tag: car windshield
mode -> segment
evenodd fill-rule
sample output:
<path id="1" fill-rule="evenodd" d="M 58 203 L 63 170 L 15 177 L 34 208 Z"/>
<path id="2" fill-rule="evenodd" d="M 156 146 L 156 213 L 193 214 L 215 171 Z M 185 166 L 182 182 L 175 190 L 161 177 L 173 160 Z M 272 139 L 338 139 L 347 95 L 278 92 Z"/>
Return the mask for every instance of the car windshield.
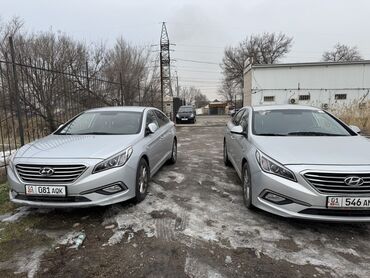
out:
<path id="1" fill-rule="evenodd" d="M 192 107 L 180 107 L 179 110 L 179 112 L 190 112 L 188 113 L 192 112 L 193 112 L 193 111 Z"/>
<path id="2" fill-rule="evenodd" d="M 274 110 L 254 111 L 253 116 L 253 134 L 264 136 L 350 136 L 352 135 L 341 123 L 331 116 L 323 111 L 319 110 L 283 109 L 285 110 Z"/>
<path id="3" fill-rule="evenodd" d="M 91 134 L 94 135 L 123 135 L 136 134 L 140 132 L 142 117 L 141 118 L 142 113 L 138 112 L 118 111 L 100 111 L 98 112 L 87 112 L 80 115 L 65 125 L 62 129 L 58 130 L 55 134 L 60 135 L 87 135 Z"/>

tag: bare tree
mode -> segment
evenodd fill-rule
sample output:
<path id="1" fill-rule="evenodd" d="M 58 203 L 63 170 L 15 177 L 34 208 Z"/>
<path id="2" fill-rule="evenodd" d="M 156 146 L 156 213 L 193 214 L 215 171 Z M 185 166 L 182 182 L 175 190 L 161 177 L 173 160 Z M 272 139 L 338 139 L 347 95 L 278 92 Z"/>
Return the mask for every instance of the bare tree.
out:
<path id="1" fill-rule="evenodd" d="M 342 44 L 338 43 L 334 46 L 333 50 L 324 52 L 322 58 L 323 61 L 334 62 L 358 61 L 363 60 L 362 56 L 361 56 L 357 47 L 356 46 L 352 47 Z"/>
<path id="2" fill-rule="evenodd" d="M 234 101 L 236 96 L 240 95 L 241 91 L 241 90 L 240 86 L 236 85 L 235 87 L 235 83 L 232 82 L 224 79 L 222 82 L 222 84 L 218 91 L 218 94 L 228 102 L 232 102 Z"/>
<path id="3" fill-rule="evenodd" d="M 196 108 L 200 108 L 206 106 L 210 102 L 206 95 L 205 95 L 199 90 L 196 94 L 194 98 L 194 104 Z"/>
<path id="4" fill-rule="evenodd" d="M 200 89 L 195 88 L 197 87 L 191 86 L 189 87 L 181 87 L 180 92 L 180 97 L 182 97 L 187 105 L 193 105 L 197 108 L 207 105 L 209 102 L 209 101 L 206 95 L 202 94 Z"/>
<path id="5" fill-rule="evenodd" d="M 107 64 L 105 71 L 106 76 L 111 80 L 117 82 L 122 82 L 123 86 L 123 95 L 122 104 L 131 105 L 138 101 L 139 96 L 140 84 L 147 76 L 148 72 L 149 51 L 142 47 L 137 47 L 129 45 L 123 38 L 119 38 L 116 43 L 113 49 L 109 50 L 107 56 Z"/>
<path id="6" fill-rule="evenodd" d="M 258 35 L 252 35 L 244 40 L 236 47 L 229 47 L 225 49 L 223 61 L 221 66 L 223 70 L 223 73 L 227 82 L 232 82 L 242 87 L 243 81 L 243 73 L 246 66 L 245 62 L 249 57 L 254 64 L 272 64 L 278 62 L 280 58 L 284 57 L 291 49 L 293 38 L 281 33 L 277 34 L 273 33 L 265 33 Z"/>

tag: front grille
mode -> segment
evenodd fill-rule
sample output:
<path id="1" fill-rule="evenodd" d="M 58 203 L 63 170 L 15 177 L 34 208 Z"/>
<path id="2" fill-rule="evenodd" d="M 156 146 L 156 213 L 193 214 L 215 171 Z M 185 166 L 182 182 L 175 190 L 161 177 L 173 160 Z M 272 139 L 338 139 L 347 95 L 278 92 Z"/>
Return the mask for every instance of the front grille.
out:
<path id="1" fill-rule="evenodd" d="M 30 196 L 22 195 L 18 195 L 14 198 L 16 199 L 29 201 L 42 202 L 59 202 L 63 203 L 74 202 L 89 202 L 92 201 L 88 199 L 88 198 L 80 196 L 75 196 L 59 197 L 39 196 Z"/>
<path id="2" fill-rule="evenodd" d="M 347 173 L 311 172 L 305 172 L 304 176 L 309 183 L 317 190 L 322 193 L 327 194 L 365 194 L 370 195 L 370 173 Z M 347 185 L 344 180 L 349 177 L 360 177 L 363 181 L 363 185 Z"/>
<path id="3" fill-rule="evenodd" d="M 72 183 L 85 171 L 86 167 L 85 165 L 43 165 L 23 164 L 19 164 L 15 166 L 20 177 L 24 182 L 35 183 L 56 183 L 61 184 L 68 183 Z M 43 175 L 39 172 L 44 168 L 50 168 L 53 170 L 53 174 L 46 176 Z"/>

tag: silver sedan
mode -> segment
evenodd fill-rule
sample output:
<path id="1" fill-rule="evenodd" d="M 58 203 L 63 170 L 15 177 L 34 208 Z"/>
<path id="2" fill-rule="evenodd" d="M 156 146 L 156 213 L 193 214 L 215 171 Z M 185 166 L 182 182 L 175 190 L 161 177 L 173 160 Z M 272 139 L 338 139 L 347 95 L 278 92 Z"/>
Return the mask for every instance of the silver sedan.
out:
<path id="1" fill-rule="evenodd" d="M 138 202 L 144 199 L 147 193 L 149 180 L 166 162 L 175 163 L 177 158 L 177 144 L 176 131 L 173 123 L 159 109 L 140 107 L 112 107 L 89 110 L 80 114 L 59 128 L 53 134 L 24 146 L 17 151 L 10 159 L 7 170 L 10 187 L 11 202 L 33 206 L 60 207 L 76 207 L 101 206 L 121 202 L 133 198 Z"/>
<path id="2" fill-rule="evenodd" d="M 348 126 L 328 112 L 315 108 L 296 105 L 269 106 L 245 107 L 238 112 L 227 125 L 224 138 L 224 160 L 227 165 L 233 165 L 242 181 L 244 202 L 248 208 L 257 207 L 269 212 L 285 217 L 320 220 L 353 222 L 360 221 L 370 221 L 370 141 L 357 133 L 361 130 L 354 126 Z"/>

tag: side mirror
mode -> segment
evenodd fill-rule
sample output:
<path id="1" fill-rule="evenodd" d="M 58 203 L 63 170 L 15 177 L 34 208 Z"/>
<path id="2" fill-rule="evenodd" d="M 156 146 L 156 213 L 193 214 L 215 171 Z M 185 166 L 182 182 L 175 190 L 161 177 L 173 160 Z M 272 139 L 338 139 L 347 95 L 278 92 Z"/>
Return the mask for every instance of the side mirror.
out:
<path id="1" fill-rule="evenodd" d="M 158 127 L 155 123 L 150 123 L 147 128 L 150 134 L 151 133 L 155 133 L 157 131 Z"/>
<path id="2" fill-rule="evenodd" d="M 360 134 L 361 130 L 359 127 L 352 125 L 349 126 L 352 130 L 353 131 L 358 134 L 359 132 Z"/>
<path id="3" fill-rule="evenodd" d="M 238 125 L 239 126 L 235 126 L 231 128 L 231 133 L 235 134 L 244 135 L 245 135 L 245 133 L 242 126 Z"/>

